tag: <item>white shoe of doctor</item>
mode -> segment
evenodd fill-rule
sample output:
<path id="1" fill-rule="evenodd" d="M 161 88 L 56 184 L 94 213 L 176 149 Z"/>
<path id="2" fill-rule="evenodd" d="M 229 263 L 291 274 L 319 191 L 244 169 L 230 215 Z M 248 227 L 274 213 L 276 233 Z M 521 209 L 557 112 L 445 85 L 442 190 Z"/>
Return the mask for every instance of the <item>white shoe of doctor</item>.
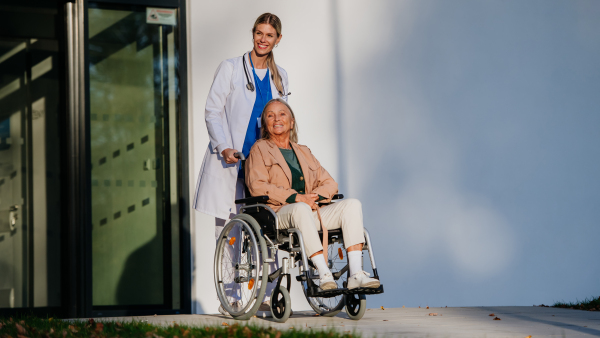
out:
<path id="1" fill-rule="evenodd" d="M 348 289 L 353 289 L 361 287 L 364 288 L 378 288 L 380 285 L 380 281 L 374 278 L 370 278 L 368 273 L 364 271 L 359 271 L 361 272 L 356 273 L 349 278 L 347 286 Z"/>

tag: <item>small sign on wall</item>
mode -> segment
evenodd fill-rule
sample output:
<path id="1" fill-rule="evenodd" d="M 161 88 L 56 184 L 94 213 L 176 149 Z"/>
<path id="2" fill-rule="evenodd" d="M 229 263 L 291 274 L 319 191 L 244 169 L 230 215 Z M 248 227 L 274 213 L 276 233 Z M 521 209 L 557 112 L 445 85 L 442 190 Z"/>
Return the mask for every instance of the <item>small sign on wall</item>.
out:
<path id="1" fill-rule="evenodd" d="M 146 11 L 146 22 L 149 24 L 175 25 L 176 25 L 176 9 L 152 8 L 148 7 Z"/>

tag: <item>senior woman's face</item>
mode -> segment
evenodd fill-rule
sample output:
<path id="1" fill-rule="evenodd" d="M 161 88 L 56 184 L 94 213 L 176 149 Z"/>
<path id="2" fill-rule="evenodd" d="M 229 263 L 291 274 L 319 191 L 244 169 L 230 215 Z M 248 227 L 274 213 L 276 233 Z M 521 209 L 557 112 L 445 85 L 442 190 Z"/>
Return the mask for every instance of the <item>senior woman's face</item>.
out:
<path id="1" fill-rule="evenodd" d="M 290 133 L 294 122 L 290 112 L 287 107 L 283 104 L 279 102 L 275 102 L 270 104 L 267 108 L 265 112 L 266 116 L 265 115 L 268 134 L 273 135 L 282 136 Z"/>

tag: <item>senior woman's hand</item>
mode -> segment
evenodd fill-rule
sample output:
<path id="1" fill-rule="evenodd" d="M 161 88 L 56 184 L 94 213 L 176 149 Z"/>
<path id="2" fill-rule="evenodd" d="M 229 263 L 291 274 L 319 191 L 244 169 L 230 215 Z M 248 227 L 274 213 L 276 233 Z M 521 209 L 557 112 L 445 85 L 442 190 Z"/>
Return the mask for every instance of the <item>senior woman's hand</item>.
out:
<path id="1" fill-rule="evenodd" d="M 307 204 L 312 208 L 310 209 L 316 210 L 317 208 L 316 202 L 319 198 L 318 194 L 297 194 L 296 197 L 295 201 L 298 202 L 303 202 Z"/>

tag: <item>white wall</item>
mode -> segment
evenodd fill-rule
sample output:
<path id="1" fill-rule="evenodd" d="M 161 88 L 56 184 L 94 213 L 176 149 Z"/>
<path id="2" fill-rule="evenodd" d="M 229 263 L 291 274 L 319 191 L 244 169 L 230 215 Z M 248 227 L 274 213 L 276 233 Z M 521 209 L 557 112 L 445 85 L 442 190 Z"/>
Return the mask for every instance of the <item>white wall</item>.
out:
<path id="1" fill-rule="evenodd" d="M 365 224 L 371 231 L 386 294 L 368 297 L 370 306 L 396 306 L 531 305 L 598 295 L 600 219 L 600 94 L 600 4 L 596 1 L 507 1 L 444 0 L 382 1 L 244 2 L 222 1 L 213 3 L 194 1 L 190 4 L 190 40 L 192 92 L 191 184 L 195 186 L 207 140 L 202 109 L 217 63 L 251 48 L 249 29 L 257 15 L 269 10 L 282 18 L 284 39 L 276 52 L 276 60 L 290 73 L 291 103 L 299 116 L 300 142 L 307 144 L 340 183 L 343 194 L 363 200 Z M 213 313 L 218 305 L 212 281 L 213 220 L 194 213 L 195 278 L 194 283 L 198 312 Z M 295 291 L 294 309 L 305 308 Z"/>
<path id="2" fill-rule="evenodd" d="M 336 92 L 331 24 L 323 28 L 321 22 L 328 22 L 331 15 L 330 3 L 319 1 L 307 1 L 292 3 L 284 3 L 276 1 L 246 2 L 234 1 L 189 1 L 189 43 L 191 83 L 190 150 L 191 154 L 190 183 L 195 187 L 205 151 L 209 141 L 204 120 L 204 105 L 217 66 L 225 59 L 239 56 L 253 47 L 251 30 L 255 20 L 260 14 L 269 11 L 277 14 L 282 21 L 283 39 L 275 51 L 275 61 L 289 73 L 291 95 L 289 99 L 298 120 L 300 143 L 308 145 L 326 168 L 335 176 L 338 170 L 336 121 L 334 116 Z M 212 269 L 215 244 L 214 235 L 214 218 L 192 211 L 193 248 L 195 252 L 193 272 L 194 280 L 193 285 L 194 301 L 197 313 L 215 313 L 219 305 L 214 286 Z M 298 283 L 293 282 L 292 299 L 296 310 L 309 309 Z M 300 51 L 307 48 L 319 53 L 304 53 L 300 57 Z"/>

